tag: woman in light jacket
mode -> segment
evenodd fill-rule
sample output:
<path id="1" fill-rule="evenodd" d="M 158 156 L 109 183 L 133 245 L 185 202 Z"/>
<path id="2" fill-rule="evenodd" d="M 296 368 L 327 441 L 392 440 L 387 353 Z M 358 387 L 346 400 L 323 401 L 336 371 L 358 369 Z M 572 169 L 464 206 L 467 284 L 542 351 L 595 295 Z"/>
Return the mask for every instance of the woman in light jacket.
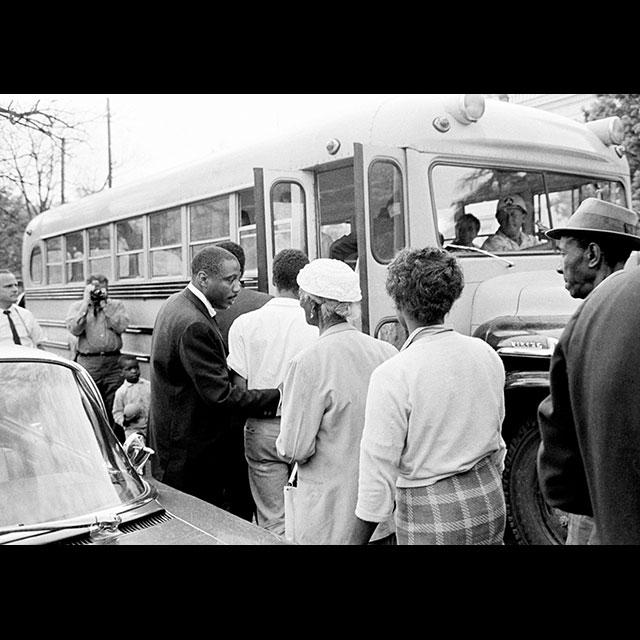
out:
<path id="1" fill-rule="evenodd" d="M 372 374 L 367 398 L 365 425 L 361 445 L 359 492 L 356 514 L 361 521 L 364 543 L 377 523 L 386 520 L 395 509 L 397 544 L 502 544 L 505 525 L 505 501 L 501 480 L 506 447 L 501 435 L 501 427 L 504 416 L 504 393 L 505 371 L 500 358 L 488 344 L 480 339 L 459 334 L 443 322 L 463 287 L 463 273 L 452 254 L 437 248 L 401 252 L 389 266 L 386 288 L 396 306 L 398 318 L 407 330 L 408 338 L 398 354 L 378 367 Z"/>
<path id="2" fill-rule="evenodd" d="M 363 427 L 366 393 L 371 373 L 380 364 L 398 352 L 395 347 L 362 333 L 346 320 L 356 314 L 361 295 L 357 274 L 340 260 L 319 258 L 306 265 L 297 276 L 300 292 L 300 303 L 304 310 L 307 322 L 319 327 L 319 339 L 292 359 L 284 380 L 281 427 L 276 447 L 285 460 L 299 465 L 295 503 L 295 542 L 302 544 L 353 544 L 359 541 L 354 534 L 359 522 L 354 514 L 357 494 L 359 447 Z M 371 540 L 384 538 L 391 532 L 383 523 Z"/>

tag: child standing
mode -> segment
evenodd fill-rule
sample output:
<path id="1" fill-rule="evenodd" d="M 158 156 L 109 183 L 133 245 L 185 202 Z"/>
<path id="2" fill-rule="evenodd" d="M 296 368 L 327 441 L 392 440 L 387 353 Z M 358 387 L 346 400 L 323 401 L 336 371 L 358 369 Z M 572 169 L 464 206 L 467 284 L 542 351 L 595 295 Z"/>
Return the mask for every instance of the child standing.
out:
<path id="1" fill-rule="evenodd" d="M 150 381 L 140 377 L 140 370 L 136 357 L 123 355 L 119 359 L 118 363 L 121 368 L 125 381 L 116 391 L 113 404 L 113 417 L 115 422 L 123 427 L 126 438 L 135 433 L 140 433 L 144 438 L 146 443 L 150 397 Z"/>

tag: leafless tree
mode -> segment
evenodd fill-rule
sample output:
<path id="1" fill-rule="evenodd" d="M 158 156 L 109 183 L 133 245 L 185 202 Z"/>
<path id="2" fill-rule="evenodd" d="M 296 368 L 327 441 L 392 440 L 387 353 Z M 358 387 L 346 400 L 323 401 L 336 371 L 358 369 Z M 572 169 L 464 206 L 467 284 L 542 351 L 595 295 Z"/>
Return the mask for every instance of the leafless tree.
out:
<path id="1" fill-rule="evenodd" d="M 0 105 L 0 118 L 12 126 L 20 127 L 32 130 L 51 138 L 55 138 L 59 136 L 61 130 L 71 129 L 75 126 L 69 123 L 59 111 L 49 108 L 44 109 L 40 107 L 40 101 L 36 101 L 32 106 L 26 109 L 20 107 L 12 101 L 6 106 Z"/>
<path id="2" fill-rule="evenodd" d="M 12 101 L 5 106 L 0 104 L 0 185 L 4 185 L 21 196 L 29 219 L 53 206 L 60 193 L 62 150 L 63 141 L 69 146 L 74 143 L 83 142 L 86 137 L 82 122 L 78 122 L 74 117 L 53 105 L 42 106 L 39 100 L 27 108 L 21 107 Z"/>

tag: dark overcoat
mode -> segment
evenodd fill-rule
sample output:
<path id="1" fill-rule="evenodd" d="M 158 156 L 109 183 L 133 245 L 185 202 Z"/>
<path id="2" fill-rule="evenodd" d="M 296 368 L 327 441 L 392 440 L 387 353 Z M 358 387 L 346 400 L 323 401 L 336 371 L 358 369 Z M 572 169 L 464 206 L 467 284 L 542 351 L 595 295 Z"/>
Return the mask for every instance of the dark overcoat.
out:
<path id="1" fill-rule="evenodd" d="M 552 357 L 550 372 L 551 395 L 540 404 L 538 416 L 542 440 L 538 455 L 538 474 L 543 495 L 551 506 L 573 513 L 594 516 L 598 542 L 602 544 L 640 544 L 640 268 L 614 273 L 595 289 L 575 313 L 565 328 Z"/>
<path id="2" fill-rule="evenodd" d="M 238 428 L 237 415 L 265 418 L 275 416 L 280 395 L 277 389 L 257 390 L 243 390 L 230 384 L 226 361 L 227 351 L 215 319 L 210 317 L 204 304 L 188 288 L 168 298 L 158 313 L 154 327 L 150 367 L 151 397 L 149 423 L 150 446 L 157 452 L 152 458 L 152 473 L 158 480 L 215 504 L 220 504 L 222 486 L 229 471 L 226 442 L 230 429 Z"/>

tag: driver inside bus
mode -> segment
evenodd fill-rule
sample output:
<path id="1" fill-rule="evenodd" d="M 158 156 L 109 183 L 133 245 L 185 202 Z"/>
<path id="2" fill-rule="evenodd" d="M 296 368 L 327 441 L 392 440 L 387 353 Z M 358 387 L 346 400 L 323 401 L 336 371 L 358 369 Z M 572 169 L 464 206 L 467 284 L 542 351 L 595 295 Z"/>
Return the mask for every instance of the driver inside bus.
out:
<path id="1" fill-rule="evenodd" d="M 537 239 L 532 235 L 525 233 L 522 228 L 527 212 L 525 201 L 519 194 L 503 196 L 498 202 L 496 214 L 496 218 L 500 226 L 496 233 L 486 239 L 481 248 L 486 251 L 497 252 L 508 252 L 524 250 L 538 244 Z"/>

